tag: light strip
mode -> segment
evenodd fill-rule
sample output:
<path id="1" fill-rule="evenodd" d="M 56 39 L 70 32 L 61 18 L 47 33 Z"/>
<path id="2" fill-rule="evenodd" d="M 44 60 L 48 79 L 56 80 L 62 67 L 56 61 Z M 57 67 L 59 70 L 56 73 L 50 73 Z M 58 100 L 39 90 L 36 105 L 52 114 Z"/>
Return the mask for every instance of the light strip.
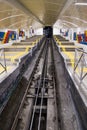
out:
<path id="1" fill-rule="evenodd" d="M 0 12 L 4 13 L 5 12 L 9 12 L 12 11 L 10 12 L 14 11 L 18 11 L 18 9 L 11 9 L 9 10 L 0 10 Z"/>
<path id="2" fill-rule="evenodd" d="M 19 17 L 25 14 L 20 14 L 18 15 L 12 15 L 8 17 L 6 17 L 2 19 L 0 19 L 0 22 L 6 20 L 10 18 Z"/>
<path id="3" fill-rule="evenodd" d="M 64 20 L 61 20 L 61 23 L 63 21 L 63 23 L 67 23 L 72 25 L 77 28 L 78 26 L 78 25 L 68 21 Z"/>
<path id="4" fill-rule="evenodd" d="M 87 3 L 75 3 L 75 5 L 87 6 Z"/>
<path id="5" fill-rule="evenodd" d="M 70 16 L 61 16 L 67 18 L 74 19 L 78 20 L 86 24 L 87 22 L 87 21 L 81 19 L 76 17 Z"/>
<path id="6" fill-rule="evenodd" d="M 29 21 L 27 20 L 23 20 L 25 21 L 20 21 L 10 25 L 10 26 L 7 27 L 9 28 L 17 24 L 22 23 L 26 21 Z"/>
<path id="7" fill-rule="evenodd" d="M 67 23 L 63 23 L 63 25 L 69 28 L 70 28 L 72 27 L 67 24 Z"/>

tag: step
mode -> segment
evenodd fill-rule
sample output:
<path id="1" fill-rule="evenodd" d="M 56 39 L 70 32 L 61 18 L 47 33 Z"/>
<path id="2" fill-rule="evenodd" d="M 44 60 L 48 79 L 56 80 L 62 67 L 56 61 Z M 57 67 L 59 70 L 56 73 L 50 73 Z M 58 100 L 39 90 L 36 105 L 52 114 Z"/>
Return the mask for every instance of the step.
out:
<path id="1" fill-rule="evenodd" d="M 63 42 L 65 41 L 61 42 L 61 45 L 67 46 L 67 45 L 71 46 L 72 44 L 74 47 L 74 43 L 72 42 Z"/>
<path id="2" fill-rule="evenodd" d="M 24 46 L 26 45 L 27 46 L 32 45 L 32 42 L 28 42 L 30 43 L 26 42 L 24 43 L 15 43 L 11 46 L 16 46 L 14 45 L 18 46 L 22 46 L 20 45 Z"/>
<path id="3" fill-rule="evenodd" d="M 64 47 L 65 51 L 75 52 L 75 48 L 74 47 L 72 48 L 65 48 Z M 63 51 L 64 51 L 63 48 L 60 47 L 60 50 Z"/>
<path id="4" fill-rule="evenodd" d="M 26 48 L 5 48 L 5 52 L 12 52 L 16 51 L 17 52 L 21 51 L 25 51 Z"/>

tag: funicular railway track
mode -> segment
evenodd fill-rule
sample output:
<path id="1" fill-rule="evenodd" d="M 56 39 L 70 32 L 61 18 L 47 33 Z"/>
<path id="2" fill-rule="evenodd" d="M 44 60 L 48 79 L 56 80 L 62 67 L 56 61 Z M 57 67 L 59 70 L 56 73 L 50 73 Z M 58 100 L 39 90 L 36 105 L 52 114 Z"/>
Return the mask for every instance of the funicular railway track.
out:
<path id="1" fill-rule="evenodd" d="M 64 64 L 61 59 L 61 57 L 58 53 L 57 47 L 56 47 L 54 42 L 52 38 L 48 39 L 47 37 L 43 43 L 42 48 L 41 46 L 40 52 L 37 59 L 32 72 L 30 78 L 27 78 L 29 71 L 27 68 L 26 74 L 22 75 L 25 76 L 23 77 L 28 79 L 28 83 L 25 84 L 26 87 L 23 89 L 27 88 L 26 89 L 22 98 L 21 97 L 21 102 L 18 109 L 16 113 L 13 121 L 9 123 L 8 121 L 9 128 L 4 127 L 4 129 L 3 129 L 4 121 L 2 125 L 2 130 L 70 130 L 82 130 L 78 127 L 80 127 L 77 122 L 77 119 L 76 114 L 74 110 L 72 100 L 68 89 L 66 86 L 68 85 L 66 81 L 65 75 Z M 73 117 L 75 117 L 75 120 L 73 120 Z M 20 97 L 20 92 L 19 95 Z M 1 125 L 1 121 L 0 123 Z M 1 126 L 0 128 L 1 130 Z"/>
<path id="2" fill-rule="evenodd" d="M 54 68 L 52 52 L 52 40 L 48 39 L 47 39 L 45 43 L 44 48 L 36 64 L 35 68 L 33 72 L 32 77 L 28 84 L 27 89 L 23 98 L 19 109 L 16 115 L 15 119 L 11 128 L 11 130 L 35 130 L 33 129 L 40 130 L 49 130 L 50 126 L 52 129 L 53 130 L 57 130 L 57 116 L 56 112 L 57 110 L 55 92 L 55 81 Z"/>

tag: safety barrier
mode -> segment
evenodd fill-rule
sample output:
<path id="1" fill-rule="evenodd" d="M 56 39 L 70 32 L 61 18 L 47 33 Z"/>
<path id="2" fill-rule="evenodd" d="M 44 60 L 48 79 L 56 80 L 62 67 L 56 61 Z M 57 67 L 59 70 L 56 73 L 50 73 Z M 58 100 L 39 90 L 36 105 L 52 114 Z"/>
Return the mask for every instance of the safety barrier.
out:
<path id="1" fill-rule="evenodd" d="M 83 49 L 76 48 L 75 50 L 74 74 L 76 73 L 76 71 L 78 71 L 80 73 L 78 74 L 81 83 L 82 81 L 87 76 L 87 52 L 84 51 Z M 77 69 L 79 69 L 77 70 Z M 78 71 L 79 70 L 79 71 Z"/>
<path id="2" fill-rule="evenodd" d="M 0 57 L 3 57 L 3 64 L 1 61 L 0 64 L 1 65 L 3 69 L 2 72 L 0 72 L 1 75 L 4 71 L 7 71 L 6 62 L 5 56 L 5 52 L 3 48 L 1 49 L 0 47 Z"/>

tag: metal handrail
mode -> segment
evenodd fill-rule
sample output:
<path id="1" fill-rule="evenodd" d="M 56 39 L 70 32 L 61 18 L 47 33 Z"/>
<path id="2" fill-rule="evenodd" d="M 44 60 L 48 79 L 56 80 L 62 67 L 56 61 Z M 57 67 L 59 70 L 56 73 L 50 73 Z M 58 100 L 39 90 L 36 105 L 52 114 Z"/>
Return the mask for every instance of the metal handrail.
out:
<path id="1" fill-rule="evenodd" d="M 1 51 L 3 49 L 2 53 L 3 51 L 3 56 L 4 66 L 0 61 L 0 64 L 3 68 L 4 69 L 0 74 L 2 74 L 5 70 L 7 72 L 6 60 L 5 55 L 5 51 L 3 47 L 2 49 L 0 49 Z"/>
<path id="2" fill-rule="evenodd" d="M 87 55 L 87 52 L 80 48 L 75 48 L 75 56 L 74 69 L 74 74 L 78 66 L 79 69 L 79 64 L 81 63 L 81 67 L 80 65 L 81 69 L 80 76 L 80 82 L 82 82 L 82 80 L 86 77 L 87 73 L 87 71 L 84 75 L 83 71 L 84 67 L 87 67 L 87 64 L 86 66 L 87 62 L 86 64 L 84 64 L 85 60 L 85 55 Z M 79 58 L 77 61 L 77 56 L 78 56 L 80 55 L 77 55 L 77 53 L 81 53 L 80 57 Z"/>
<path id="3" fill-rule="evenodd" d="M 87 52 L 82 49 L 84 48 L 80 49 L 82 48 L 74 48 L 77 50 L 86 54 L 87 54 Z"/>

